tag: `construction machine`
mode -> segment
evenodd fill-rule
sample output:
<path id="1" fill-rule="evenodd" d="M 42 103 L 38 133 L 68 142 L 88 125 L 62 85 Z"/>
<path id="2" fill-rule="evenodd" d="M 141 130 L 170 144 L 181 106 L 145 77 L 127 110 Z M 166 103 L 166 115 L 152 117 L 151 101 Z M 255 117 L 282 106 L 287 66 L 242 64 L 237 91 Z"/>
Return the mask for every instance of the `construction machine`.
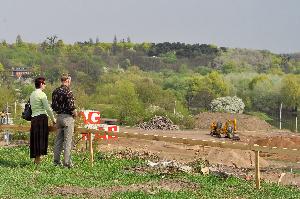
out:
<path id="1" fill-rule="evenodd" d="M 237 124 L 236 119 L 231 119 L 233 120 L 227 120 L 222 127 L 222 123 L 219 121 L 213 121 L 210 126 L 211 132 L 210 130 L 210 135 L 213 136 L 217 136 L 215 137 L 221 138 L 222 136 L 222 134 L 226 136 L 224 137 L 234 140 L 240 140 L 240 137 L 236 134 L 237 128 Z"/>

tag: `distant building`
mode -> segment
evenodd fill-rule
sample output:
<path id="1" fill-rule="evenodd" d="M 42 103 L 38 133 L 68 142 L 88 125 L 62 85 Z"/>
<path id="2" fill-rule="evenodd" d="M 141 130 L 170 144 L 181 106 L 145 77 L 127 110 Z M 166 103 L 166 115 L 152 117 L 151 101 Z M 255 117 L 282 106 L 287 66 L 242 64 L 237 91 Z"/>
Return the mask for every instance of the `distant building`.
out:
<path id="1" fill-rule="evenodd" d="M 32 72 L 30 69 L 26 68 L 12 68 L 12 76 L 13 76 L 19 79 L 22 77 L 30 75 Z"/>

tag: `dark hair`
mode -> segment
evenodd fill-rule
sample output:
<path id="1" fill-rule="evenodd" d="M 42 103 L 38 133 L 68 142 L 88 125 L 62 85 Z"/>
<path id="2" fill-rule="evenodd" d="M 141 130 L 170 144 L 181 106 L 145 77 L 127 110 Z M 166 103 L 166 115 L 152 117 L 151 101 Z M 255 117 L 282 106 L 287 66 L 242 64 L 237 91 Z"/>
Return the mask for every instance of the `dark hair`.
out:
<path id="1" fill-rule="evenodd" d="M 41 84 L 45 84 L 45 78 L 43 77 L 38 77 L 40 78 L 36 78 L 35 81 L 35 88 L 37 88 L 37 89 L 41 87 Z"/>

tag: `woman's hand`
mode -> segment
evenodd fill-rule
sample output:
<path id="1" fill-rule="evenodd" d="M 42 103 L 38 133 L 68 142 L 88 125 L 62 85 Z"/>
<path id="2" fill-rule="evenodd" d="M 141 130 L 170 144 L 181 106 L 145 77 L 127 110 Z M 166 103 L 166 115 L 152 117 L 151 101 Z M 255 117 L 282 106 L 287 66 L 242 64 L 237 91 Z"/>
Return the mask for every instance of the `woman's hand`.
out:
<path id="1" fill-rule="evenodd" d="M 76 109 L 72 111 L 72 115 L 73 117 L 77 117 L 78 115 L 77 110 Z"/>

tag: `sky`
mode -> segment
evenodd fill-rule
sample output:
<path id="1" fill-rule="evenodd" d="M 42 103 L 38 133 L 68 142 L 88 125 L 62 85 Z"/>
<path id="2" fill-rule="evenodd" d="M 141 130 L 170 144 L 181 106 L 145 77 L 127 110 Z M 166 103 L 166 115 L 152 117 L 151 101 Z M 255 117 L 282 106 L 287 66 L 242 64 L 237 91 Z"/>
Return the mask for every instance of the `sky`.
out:
<path id="1" fill-rule="evenodd" d="M 300 52 L 300 0 L 0 0 L 0 41 L 5 40 L 9 43 L 14 43 L 17 35 L 21 35 L 22 40 L 28 42 L 41 43 L 49 36 L 56 35 L 66 43 L 73 43 L 77 41 L 88 41 L 91 37 L 94 41 L 98 37 L 100 42 L 112 42 L 115 34 L 119 40 L 130 37 L 131 41 L 136 43 L 147 42 L 175 42 L 209 44 L 234 48 L 243 48 L 269 50 L 275 53 L 287 53 Z"/>

